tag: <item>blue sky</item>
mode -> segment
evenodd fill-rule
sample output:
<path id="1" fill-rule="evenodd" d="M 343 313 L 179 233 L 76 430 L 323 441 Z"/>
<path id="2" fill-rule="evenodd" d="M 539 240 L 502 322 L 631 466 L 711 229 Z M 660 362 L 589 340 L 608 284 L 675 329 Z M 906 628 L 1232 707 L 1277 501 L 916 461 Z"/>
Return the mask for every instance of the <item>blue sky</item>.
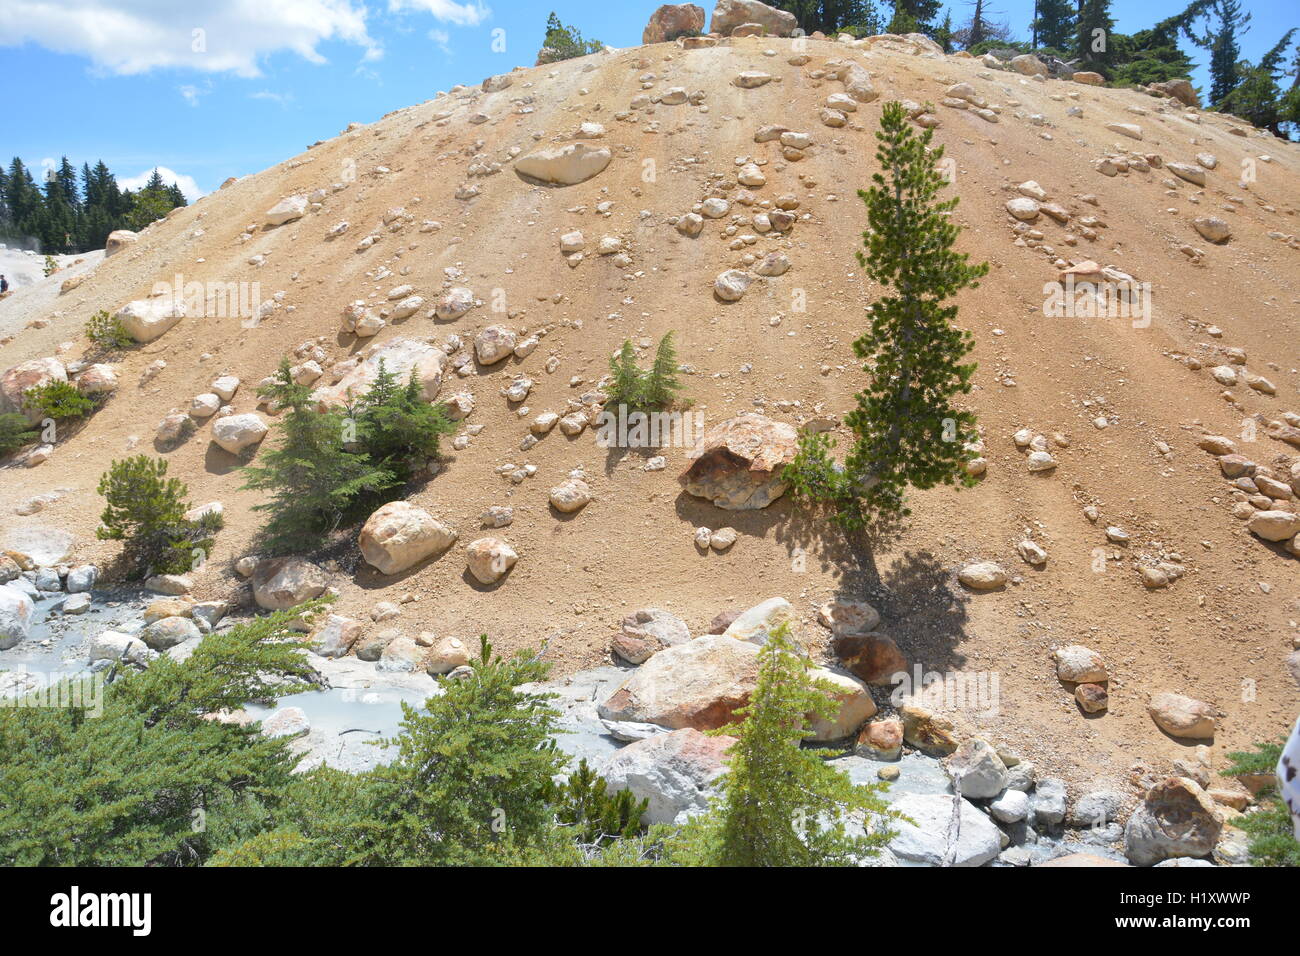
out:
<path id="1" fill-rule="evenodd" d="M 615 46 L 635 45 L 656 2 L 649 0 L 293 0 L 0 0 L 0 63 L 6 83 L 0 126 L 0 157 L 5 164 L 15 154 L 38 170 L 43 160 L 67 155 L 75 164 L 103 159 L 125 183 L 158 165 L 179 175 L 183 188 L 210 192 L 226 178 L 255 172 L 296 153 L 315 140 L 331 137 L 351 121 L 369 122 L 394 109 L 427 99 L 439 90 L 533 63 L 551 9 L 585 35 Z M 1255 59 L 1300 19 L 1295 0 L 1243 0 L 1254 21 L 1243 41 L 1243 55 Z M 1117 30 L 1130 33 L 1183 9 L 1187 0 L 1114 0 Z M 1025 34 L 1033 0 L 991 0 L 995 19 L 1005 19 Z M 969 5 L 959 0 L 950 4 L 956 23 L 969 16 Z M 1195 51 L 1198 85 L 1206 85 L 1203 51 Z"/>

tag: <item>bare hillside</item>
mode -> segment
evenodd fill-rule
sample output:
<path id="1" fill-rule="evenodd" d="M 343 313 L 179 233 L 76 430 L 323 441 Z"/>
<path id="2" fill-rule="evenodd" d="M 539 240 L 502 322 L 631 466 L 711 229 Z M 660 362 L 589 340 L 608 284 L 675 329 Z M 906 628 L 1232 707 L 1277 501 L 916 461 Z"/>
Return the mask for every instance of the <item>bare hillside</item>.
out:
<path id="1" fill-rule="evenodd" d="M 49 355 L 71 363 L 88 347 L 81 328 L 94 312 L 148 297 L 156 282 L 257 283 L 269 309 L 259 322 L 192 315 L 114 364 L 121 385 L 105 406 L 34 468 L 15 461 L 0 471 L 4 535 L 39 527 L 73 533 L 72 563 L 110 564 L 117 546 L 96 540 L 98 478 L 115 458 L 153 449 L 157 424 L 228 373 L 243 382 L 230 404 L 238 414 L 257 411 L 256 385 L 286 356 L 299 365 L 319 346 L 325 386 L 352 356 L 398 338 L 459 340 L 437 396 L 474 395 L 460 445 L 407 499 L 457 529 L 459 541 L 441 557 L 394 576 L 377 573 L 350 543 L 319 556 L 340 594 L 337 609 L 369 627 L 494 640 L 503 650 L 548 643 L 560 674 L 606 662 L 621 618 L 638 607 L 668 608 L 701 634 L 716 615 L 783 595 L 805 616 L 804 639 L 825 647 L 816 608 L 834 597 L 870 601 L 906 657 L 929 671 L 990 671 L 999 674 L 1000 710 L 964 718 L 991 739 L 1074 781 L 1123 778 L 1137 759 L 1165 766 L 1191 749 L 1161 732 L 1146 711 L 1152 693 L 1174 690 L 1218 708 L 1214 756 L 1281 734 L 1296 715 L 1297 693 L 1284 663 L 1300 638 L 1300 557 L 1251 533 L 1243 516 L 1261 510 L 1297 511 L 1295 495 L 1234 487 L 1198 440 L 1216 434 L 1288 486 L 1299 451 L 1300 333 L 1300 152 L 1292 145 L 1164 98 L 994 70 L 968 57 L 909 52 L 907 45 L 743 37 L 692 50 L 667 42 L 514 71 L 505 80 L 467 86 L 339 134 L 272 168 L 232 183 L 148 229 L 67 293 L 19 318 L 25 327 L 0 349 L 0 370 Z M 917 493 L 903 534 L 873 549 L 855 548 L 785 496 L 762 510 L 724 511 L 681 489 L 688 447 L 646 452 L 601 449 L 590 428 L 571 438 L 556 428 L 522 451 L 537 414 L 567 414 L 606 374 L 609 355 L 630 337 L 646 365 L 660 336 L 674 329 L 689 395 L 706 428 L 750 410 L 793 425 L 839 423 L 865 379 L 851 352 L 873 290 L 854 260 L 866 219 L 856 193 L 876 170 L 874 129 L 888 99 L 913 100 L 953 164 L 961 249 L 992 266 L 979 288 L 961 294 L 959 324 L 974 333 L 978 368 L 970 404 L 982 425 L 987 469 L 976 488 Z M 248 589 L 233 564 L 254 549 L 259 493 L 241 490 L 240 460 L 212 443 L 210 418 L 166 457 L 196 503 L 222 501 L 227 522 L 211 562 L 192 577 L 197 598 L 236 596 Z M 1151 320 L 1045 316 L 1045 283 L 1089 259 L 1150 284 Z M 1051 650 L 1076 643 L 1095 649 L 1110 665 L 1109 711 L 1086 718 L 1057 677 Z M 548 186 L 515 172 L 518 157 L 576 141 L 613 154 L 604 171 L 572 186 Z M 466 573 L 465 545 L 482 535 L 480 514 L 499 504 L 514 507 L 513 523 L 497 531 L 520 555 L 504 583 L 484 588 Z M 531 354 L 484 366 L 471 358 L 477 333 L 494 324 L 540 340 Z M 717 297 L 715 279 L 776 251 L 789 258 L 789 272 L 755 279 L 737 302 Z M 343 331 L 344 307 L 363 299 L 378 316 L 412 294 L 424 302 L 368 339 Z M 845 93 L 847 63 L 866 69 L 879 96 L 825 125 L 827 97 Z M 595 500 L 571 516 L 549 506 L 549 491 L 577 468 L 585 473 Z M 957 570 L 974 561 L 997 561 L 1012 580 L 985 593 L 958 583 Z M 470 288 L 478 304 L 454 321 L 428 317 L 450 288 Z M 710 196 L 731 204 L 692 238 L 676 225 Z M 1034 473 L 1013 435 L 1038 436 L 1057 467 Z M 787 194 L 797 200 L 787 232 L 753 226 Z M 271 227 L 266 211 L 295 194 L 310 202 L 302 217 Z M 1007 202 L 1041 187 L 1044 206 L 1018 228 Z M 696 548 L 698 527 L 738 531 L 728 551 Z M 1211 243 L 1192 224 L 1200 216 L 1223 219 L 1231 238 Z M 14 505 L 57 488 L 67 492 L 35 514 L 16 514 Z M 794 147 L 755 134 L 772 123 L 810 137 Z M 1029 565 L 1016 549 L 1027 538 L 1047 552 L 1045 565 Z M 372 608 L 408 596 L 398 617 L 375 624 Z M 520 375 L 534 383 L 522 404 L 501 394 Z M 563 253 L 560 237 L 581 231 L 581 253 Z M 762 185 L 737 183 L 747 163 L 757 163 Z M 499 469 L 507 464 L 537 468 L 517 483 Z M 1186 164 L 1203 187 L 1171 173 L 1168 163 Z M 1217 366 L 1235 369 L 1235 385 L 1215 380 Z M 645 470 L 651 454 L 667 457 L 664 470 Z"/>

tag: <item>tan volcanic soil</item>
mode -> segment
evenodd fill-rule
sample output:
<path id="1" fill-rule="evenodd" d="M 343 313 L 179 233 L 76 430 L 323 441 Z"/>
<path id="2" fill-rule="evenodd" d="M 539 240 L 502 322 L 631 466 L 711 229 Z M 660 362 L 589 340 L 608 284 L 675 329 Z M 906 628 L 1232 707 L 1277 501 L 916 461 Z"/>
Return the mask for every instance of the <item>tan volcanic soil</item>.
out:
<path id="1" fill-rule="evenodd" d="M 234 183 L 160 223 L 38 316 L 54 319 L 0 349 L 1 369 L 75 341 L 65 360 L 82 354 L 81 327 L 94 311 L 147 295 L 155 281 L 260 281 L 263 299 L 282 290 L 286 306 L 253 330 L 230 318 L 190 319 L 120 361 L 120 392 L 41 467 L 0 470 L 0 498 L 8 504 L 55 487 L 72 491 L 34 517 L 3 516 L 4 527 L 50 526 L 76 533 L 76 561 L 109 562 L 116 546 L 95 540 L 98 477 L 135 436 L 148 452 L 157 421 L 228 371 L 244 380 L 234 407 L 253 411 L 255 384 L 299 343 L 322 336 L 334 360 L 367 345 L 339 332 L 341 307 L 409 282 L 432 305 L 453 266 L 486 304 L 451 324 L 416 316 L 387 326 L 377 338 L 472 336 L 489 323 L 548 332 L 534 354 L 444 381 L 442 395 L 472 390 L 479 434 L 408 499 L 457 527 L 461 543 L 437 561 L 386 579 L 342 549 L 338 610 L 369 622 L 370 607 L 408 592 L 419 598 L 386 626 L 469 637 L 486 631 L 501 649 L 548 644 L 560 675 L 604 662 L 619 619 L 638 606 L 663 606 L 701 633 L 714 615 L 782 594 L 807 615 L 806 636 L 824 641 L 814 608 L 835 594 L 871 600 L 905 653 L 929 670 L 989 670 L 1000 674 L 1000 713 L 969 720 L 976 729 L 1078 785 L 1120 778 L 1139 757 L 1163 767 L 1192 749 L 1161 734 L 1145 711 L 1152 692 L 1178 690 L 1221 708 L 1215 756 L 1282 734 L 1297 713 L 1297 691 L 1283 664 L 1298 633 L 1300 562 L 1255 539 L 1231 513 L 1230 487 L 1194 440 L 1204 431 L 1237 437 L 1246 416 L 1296 410 L 1300 251 L 1268 233 L 1295 234 L 1300 152 L 1272 138 L 1231 136 L 1229 119 L 1204 113 L 1198 126 L 1171 100 L 990 71 L 968 58 L 929 59 L 810 41 L 807 66 L 789 66 L 790 40 L 751 39 L 687 53 L 668 43 L 519 71 L 504 92 L 457 91 L 338 136 L 285 163 Z M 979 368 L 970 402 L 983 427 L 990 469 L 976 489 L 915 493 L 909 525 L 894 544 L 855 553 L 786 497 L 762 512 L 726 513 L 679 490 L 686 449 L 667 448 L 668 470 L 645 473 L 643 453 L 606 454 L 589 431 L 572 440 L 554 431 L 527 454 L 518 450 L 530 419 L 595 385 L 622 339 L 653 340 L 675 329 L 689 395 L 709 425 L 755 408 L 789 422 L 847 411 L 865 379 L 850 351 L 874 291 L 854 261 L 866 215 L 855 194 L 876 170 L 874 128 L 887 98 L 938 102 L 948 84 L 965 80 L 1004 111 L 998 124 L 940 105 L 936 140 L 956 162 L 960 248 L 992 266 L 981 288 L 961 293 L 959 324 L 974 332 Z M 1051 255 L 1013 242 L 1009 187 L 1032 178 L 1069 211 L 1105 221 L 1098 240 L 1065 246 L 1066 228 L 1043 217 L 1034 225 L 1061 257 L 1111 264 L 1153 285 L 1154 322 L 1043 317 L 1043 283 L 1057 278 Z M 751 251 L 786 250 L 794 268 L 727 305 L 712 296 L 714 276 L 742 263 L 716 220 L 692 241 L 667 222 L 707 196 L 713 175 L 734 181 L 737 157 L 767 158 L 760 198 L 796 193 L 802 218 L 787 240 L 763 238 Z M 219 597 L 237 586 L 232 561 L 251 551 L 259 494 L 241 490 L 236 460 L 212 444 L 206 425 L 167 458 L 195 502 L 224 501 L 227 523 L 210 564 L 196 576 L 199 597 Z M 508 150 L 567 140 L 582 121 L 603 122 L 615 159 L 603 174 L 567 189 L 532 186 L 512 172 Z M 1088 720 L 1054 676 L 1051 648 L 1078 641 L 1102 652 L 1112 671 L 1110 712 Z M 490 504 L 512 504 L 516 520 L 501 533 L 522 556 L 503 586 L 483 590 L 466 577 L 463 546 L 479 535 L 479 513 Z M 821 102 L 843 85 L 809 76 L 833 57 L 862 62 L 884 95 L 835 131 L 817 121 Z M 1237 386 L 1230 404 L 1206 370 L 1190 371 L 1172 353 L 1208 358 L 1221 347 L 1239 347 L 1278 388 L 1274 398 Z M 1105 178 L 1092 163 L 1117 148 L 1190 163 L 1201 150 L 1219 157 L 1203 192 L 1159 169 Z M 298 222 L 263 230 L 264 212 L 284 196 L 341 182 L 352 167 L 357 180 Z M 1021 427 L 1070 436 L 1053 475 L 1031 475 L 1010 436 Z M 590 476 L 596 500 L 576 516 L 560 518 L 547 505 L 548 490 L 579 466 Z M 1021 580 L 996 593 L 971 594 L 955 581 L 956 568 L 973 559 L 995 559 Z M 654 94 L 673 86 L 705 91 L 707 108 L 659 106 L 618 121 L 651 72 Z M 1179 553 L 1189 572 L 1165 591 L 1147 591 L 1133 568 L 1138 554 Z M 811 133 L 816 144 L 798 164 L 783 161 L 778 143 L 755 144 L 755 128 L 771 122 Z M 741 537 L 727 554 L 700 554 L 691 538 L 698 525 L 736 527 Z M 1194 233 L 1192 218 L 1213 213 L 1232 223 L 1232 242 L 1214 247 Z M 536 381 L 522 420 L 498 393 L 520 371 Z M 601 235 L 623 236 L 635 264 L 625 271 L 593 253 Z M 1242 450 L 1262 464 L 1296 452 L 1260 431 Z M 1028 528 L 1051 556 L 1044 570 L 1031 570 L 1014 552 Z M 558 236 L 582 229 L 588 256 L 574 269 L 560 255 Z M 417 221 L 396 236 L 379 227 L 383 211 L 402 205 Z M 504 462 L 537 464 L 538 474 L 515 487 L 493 470 Z M 746 69 L 771 71 L 780 81 L 745 91 L 730 81 Z M 1236 184 L 1242 160 L 1267 154 L 1248 190 Z M 466 169 L 479 152 L 503 171 L 471 179 Z M 1105 130 L 1109 122 L 1139 123 L 1141 144 Z M 1106 525 L 1128 529 L 1132 544 L 1108 545 Z M 161 357 L 166 371 L 137 388 L 146 365 Z M 491 312 L 493 290 L 504 290 L 511 317 Z M 482 189 L 472 202 L 453 198 L 466 181 Z M 1096 548 L 1121 557 L 1093 573 Z M 342 239 L 323 238 L 340 219 L 352 224 Z M 372 229 L 383 237 L 363 253 L 355 245 Z M 1185 243 L 1205 252 L 1197 265 L 1178 250 Z M 418 233 L 421 219 L 442 221 L 441 232 Z M 807 295 L 807 313 L 792 311 L 795 290 Z M 1095 526 L 1080 511 L 1091 503 L 1102 513 Z"/>

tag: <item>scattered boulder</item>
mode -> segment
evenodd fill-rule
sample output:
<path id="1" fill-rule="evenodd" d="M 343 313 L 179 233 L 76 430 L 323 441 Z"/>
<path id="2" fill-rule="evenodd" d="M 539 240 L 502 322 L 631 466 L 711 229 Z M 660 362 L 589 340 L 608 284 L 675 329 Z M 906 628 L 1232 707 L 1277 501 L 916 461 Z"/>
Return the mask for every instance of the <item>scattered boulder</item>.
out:
<path id="1" fill-rule="evenodd" d="M 736 741 L 730 736 L 710 736 L 690 727 L 653 735 L 631 743 L 612 754 L 600 770 L 610 792 L 630 791 L 637 800 L 648 800 L 648 806 L 641 819 L 644 824 L 671 823 L 684 813 L 696 813 L 707 809 L 712 790 L 725 773 L 727 752 Z"/>
<path id="2" fill-rule="evenodd" d="M 798 619 L 793 606 L 782 597 L 773 597 L 743 612 L 736 617 L 724 632 L 727 637 L 761 646 L 767 643 L 772 632 L 783 624 L 794 625 Z"/>
<path id="3" fill-rule="evenodd" d="M 731 722 L 736 709 L 748 702 L 757 682 L 759 649 L 757 645 L 727 637 L 706 635 L 661 651 L 649 659 L 597 708 L 599 716 L 607 720 L 652 723 L 672 729 L 692 727 L 698 730 L 712 730 Z"/>
<path id="4" fill-rule="evenodd" d="M 482 585 L 493 585 L 502 579 L 518 561 L 518 555 L 506 540 L 494 537 L 484 537 L 471 542 L 467 549 L 467 564 L 470 574 Z"/>
<path id="5" fill-rule="evenodd" d="M 475 355 L 479 363 L 484 366 L 495 364 L 511 356 L 517 344 L 517 334 L 512 330 L 502 325 L 492 325 L 483 329 L 476 335 L 474 343 Z"/>
<path id="6" fill-rule="evenodd" d="M 1257 511 L 1247 521 L 1246 526 L 1252 533 L 1266 541 L 1275 542 L 1283 542 L 1300 533 L 1300 515 L 1291 512 L 1278 510 Z"/>
<path id="7" fill-rule="evenodd" d="M 114 230 L 107 236 L 105 247 L 105 258 L 109 257 L 138 242 L 138 234 L 129 230 Z"/>
<path id="8" fill-rule="evenodd" d="M 756 0 L 718 0 L 712 13 L 711 31 L 724 37 L 731 36 L 735 28 L 748 24 L 759 24 L 767 36 L 789 37 L 799 25 L 794 14 L 774 8 Z"/>
<path id="9" fill-rule="evenodd" d="M 254 598 L 259 607 L 268 610 L 284 610 L 320 596 L 328 586 L 328 579 L 323 569 L 306 559 L 292 557 L 266 558 L 259 561 L 251 577 Z"/>
<path id="10" fill-rule="evenodd" d="M 705 24 L 705 10 L 694 4 L 684 3 L 682 4 L 665 4 L 655 10 L 643 31 L 642 44 L 647 45 L 672 41 L 684 36 L 695 36 L 703 33 Z"/>
<path id="11" fill-rule="evenodd" d="M 1216 216 L 1194 218 L 1193 224 L 1198 233 L 1208 241 L 1218 244 L 1226 243 L 1231 236 L 1231 228 L 1225 220 Z"/>
<path id="12" fill-rule="evenodd" d="M 561 186 L 573 185 L 590 179 L 604 171 L 613 158 L 609 148 L 591 146 L 578 142 L 552 148 L 541 149 L 517 160 L 514 168 L 521 176 L 544 183 Z"/>
<path id="13" fill-rule="evenodd" d="M 302 218 L 309 206 L 309 201 L 307 195 L 297 194 L 282 199 L 265 213 L 265 222 L 271 226 L 278 226 Z"/>
<path id="14" fill-rule="evenodd" d="M 587 482 L 577 478 L 570 478 L 551 489 L 549 499 L 550 503 L 556 510 L 566 514 L 576 513 L 586 506 L 592 499 L 591 490 Z"/>
<path id="15" fill-rule="evenodd" d="M 897 831 L 888 848 L 901 860 L 932 866 L 978 867 L 995 858 L 1001 850 L 1001 836 L 998 827 L 983 813 L 963 798 L 948 795 L 904 793 L 892 802 L 892 808 L 905 818 L 890 825 Z"/>
<path id="16" fill-rule="evenodd" d="M 218 418 L 212 426 L 212 440 L 224 450 L 232 454 L 240 454 L 246 449 L 261 442 L 269 430 L 268 426 L 257 413 L 244 413 L 235 415 L 229 415 Z"/>
<path id="17" fill-rule="evenodd" d="M 975 590 L 984 591 L 996 589 L 1004 586 L 1008 580 L 1008 576 L 1004 569 L 995 562 L 986 561 L 969 564 L 960 569 L 958 573 L 958 580 L 964 585 Z"/>
<path id="18" fill-rule="evenodd" d="M 382 574 L 389 575 L 401 573 L 429 557 L 445 552 L 458 539 L 455 529 L 432 517 L 429 513 L 404 501 L 394 501 L 384 505 L 371 514 L 360 531 L 359 544 L 364 559 Z"/>
<path id="19" fill-rule="evenodd" d="M 798 436 L 794 426 L 751 412 L 721 422 L 707 431 L 689 455 L 692 462 L 678 479 L 689 494 L 710 500 L 715 506 L 728 510 L 746 510 L 763 508 L 779 498 L 787 488 L 780 475 L 786 464 L 792 461 L 797 451 Z"/>
<path id="20" fill-rule="evenodd" d="M 975 799 L 985 799 L 995 797 L 1006 788 L 1007 768 L 993 747 L 986 741 L 976 737 L 962 743 L 945 761 L 945 768 L 953 781 L 954 789 L 963 796 Z"/>
<path id="21" fill-rule="evenodd" d="M 877 633 L 845 634 L 832 638 L 832 650 L 839 662 L 854 675 L 870 684 L 886 686 L 893 683 L 893 675 L 907 670 L 908 661 L 891 637 Z"/>
<path id="22" fill-rule="evenodd" d="M 1070 683 L 1103 683 L 1109 679 L 1107 668 L 1100 654 L 1093 650 L 1081 645 L 1071 645 L 1057 649 L 1052 653 L 1056 664 L 1058 679 Z"/>
<path id="23" fill-rule="evenodd" d="M 28 637 L 35 612 L 34 602 L 27 594 L 15 587 L 6 584 L 0 586 L 0 650 L 6 650 L 13 647 Z"/>
<path id="24" fill-rule="evenodd" d="M 1176 738 L 1199 740 L 1212 740 L 1214 736 L 1216 715 L 1213 707 L 1204 702 L 1172 692 L 1161 692 L 1153 696 L 1148 705 L 1148 711 L 1155 722 L 1162 730 Z"/>
<path id="25" fill-rule="evenodd" d="M 690 640 L 689 630 L 684 622 L 673 614 L 658 608 L 645 608 L 631 613 L 623 619 L 620 633 L 612 640 L 612 649 L 616 655 L 631 664 L 639 665 L 664 648 L 682 644 Z"/>
<path id="26" fill-rule="evenodd" d="M 1149 866 L 1165 860 L 1186 857 L 1198 858 L 1207 856 L 1213 851 L 1222 830 L 1222 824 L 1213 802 L 1202 788 L 1193 781 L 1182 777 L 1170 777 L 1150 789 L 1143 800 L 1130 816 L 1124 831 L 1125 854 L 1132 863 L 1139 866 Z"/>
<path id="27" fill-rule="evenodd" d="M 201 638 L 202 634 L 192 620 L 186 617 L 175 616 L 164 618 L 146 626 L 140 633 L 140 637 L 149 648 L 159 652 L 182 643 L 188 640 Z"/>

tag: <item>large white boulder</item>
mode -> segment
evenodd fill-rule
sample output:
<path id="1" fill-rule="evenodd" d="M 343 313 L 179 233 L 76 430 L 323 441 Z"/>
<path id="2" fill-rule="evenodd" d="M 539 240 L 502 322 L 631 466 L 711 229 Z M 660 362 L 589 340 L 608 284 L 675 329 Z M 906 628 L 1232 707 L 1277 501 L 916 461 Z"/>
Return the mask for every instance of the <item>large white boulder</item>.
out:
<path id="1" fill-rule="evenodd" d="M 267 225 L 278 226 L 299 219 L 306 213 L 309 204 L 307 196 L 299 194 L 283 198 L 266 212 L 265 216 Z"/>
<path id="2" fill-rule="evenodd" d="M 888 846 L 897 857 L 910 862 L 933 866 L 977 867 L 995 858 L 1001 850 L 999 830 L 993 822 L 965 799 L 945 794 L 904 794 L 892 802 L 892 808 L 912 822 L 901 820 L 891 823 L 897 833 Z M 960 801 L 956 809 L 953 801 Z"/>
<path id="3" fill-rule="evenodd" d="M 13 647 L 29 636 L 31 623 L 35 612 L 34 602 L 26 593 L 9 585 L 0 585 L 0 650 L 6 650 Z"/>
<path id="4" fill-rule="evenodd" d="M 177 324 L 185 315 L 185 306 L 183 300 L 167 296 L 160 296 L 151 299 L 133 300 L 118 310 L 115 316 L 125 330 L 136 342 L 143 343 L 155 340 Z"/>
<path id="5" fill-rule="evenodd" d="M 583 143 L 572 143 L 563 146 L 541 149 L 519 159 L 515 163 L 516 172 L 531 179 L 555 185 L 573 185 L 590 179 L 602 172 L 610 163 L 613 153 L 607 148 L 589 146 Z"/>
<path id="6" fill-rule="evenodd" d="M 301 557 L 279 557 L 259 561 L 251 577 L 255 601 L 261 607 L 268 610 L 284 610 L 320 596 L 328 587 L 328 579 L 323 569 Z"/>
<path id="7" fill-rule="evenodd" d="M 718 781 L 726 772 L 725 755 L 736 739 L 728 736 L 708 736 L 692 728 L 685 728 L 666 733 L 660 733 L 629 744 L 610 756 L 601 771 L 610 792 L 628 790 L 638 800 L 648 800 L 648 806 L 641 819 L 644 824 L 671 823 L 681 814 L 697 813 L 707 809 L 709 799 Z"/>
<path id="8" fill-rule="evenodd" d="M 40 387 L 51 383 L 68 381 L 67 371 L 62 362 L 52 356 L 25 361 L 8 369 L 0 377 L 0 411 L 9 413 L 24 412 L 32 423 L 40 421 L 40 412 L 33 410 L 23 411 L 23 395 L 27 389 Z"/>
<path id="9" fill-rule="evenodd" d="M 457 531 L 406 501 L 395 501 L 384 505 L 371 514 L 360 532 L 359 543 L 364 559 L 383 574 L 390 575 L 402 572 L 431 556 L 444 552 L 456 541 Z"/>
<path id="10" fill-rule="evenodd" d="M 268 426 L 257 413 L 245 413 L 234 415 L 229 415 L 216 419 L 212 427 L 212 440 L 230 454 L 238 454 L 261 441 L 268 432 Z"/>
<path id="11" fill-rule="evenodd" d="M 422 395 L 426 401 L 432 402 L 439 392 L 448 361 L 445 351 L 426 342 L 410 338 L 397 338 L 388 341 L 370 351 L 364 361 L 352 369 L 334 384 L 316 389 L 311 395 L 320 408 L 340 407 L 357 400 L 368 391 L 376 379 L 381 360 L 386 371 L 395 374 L 399 383 L 405 384 L 413 370 L 422 387 Z"/>

